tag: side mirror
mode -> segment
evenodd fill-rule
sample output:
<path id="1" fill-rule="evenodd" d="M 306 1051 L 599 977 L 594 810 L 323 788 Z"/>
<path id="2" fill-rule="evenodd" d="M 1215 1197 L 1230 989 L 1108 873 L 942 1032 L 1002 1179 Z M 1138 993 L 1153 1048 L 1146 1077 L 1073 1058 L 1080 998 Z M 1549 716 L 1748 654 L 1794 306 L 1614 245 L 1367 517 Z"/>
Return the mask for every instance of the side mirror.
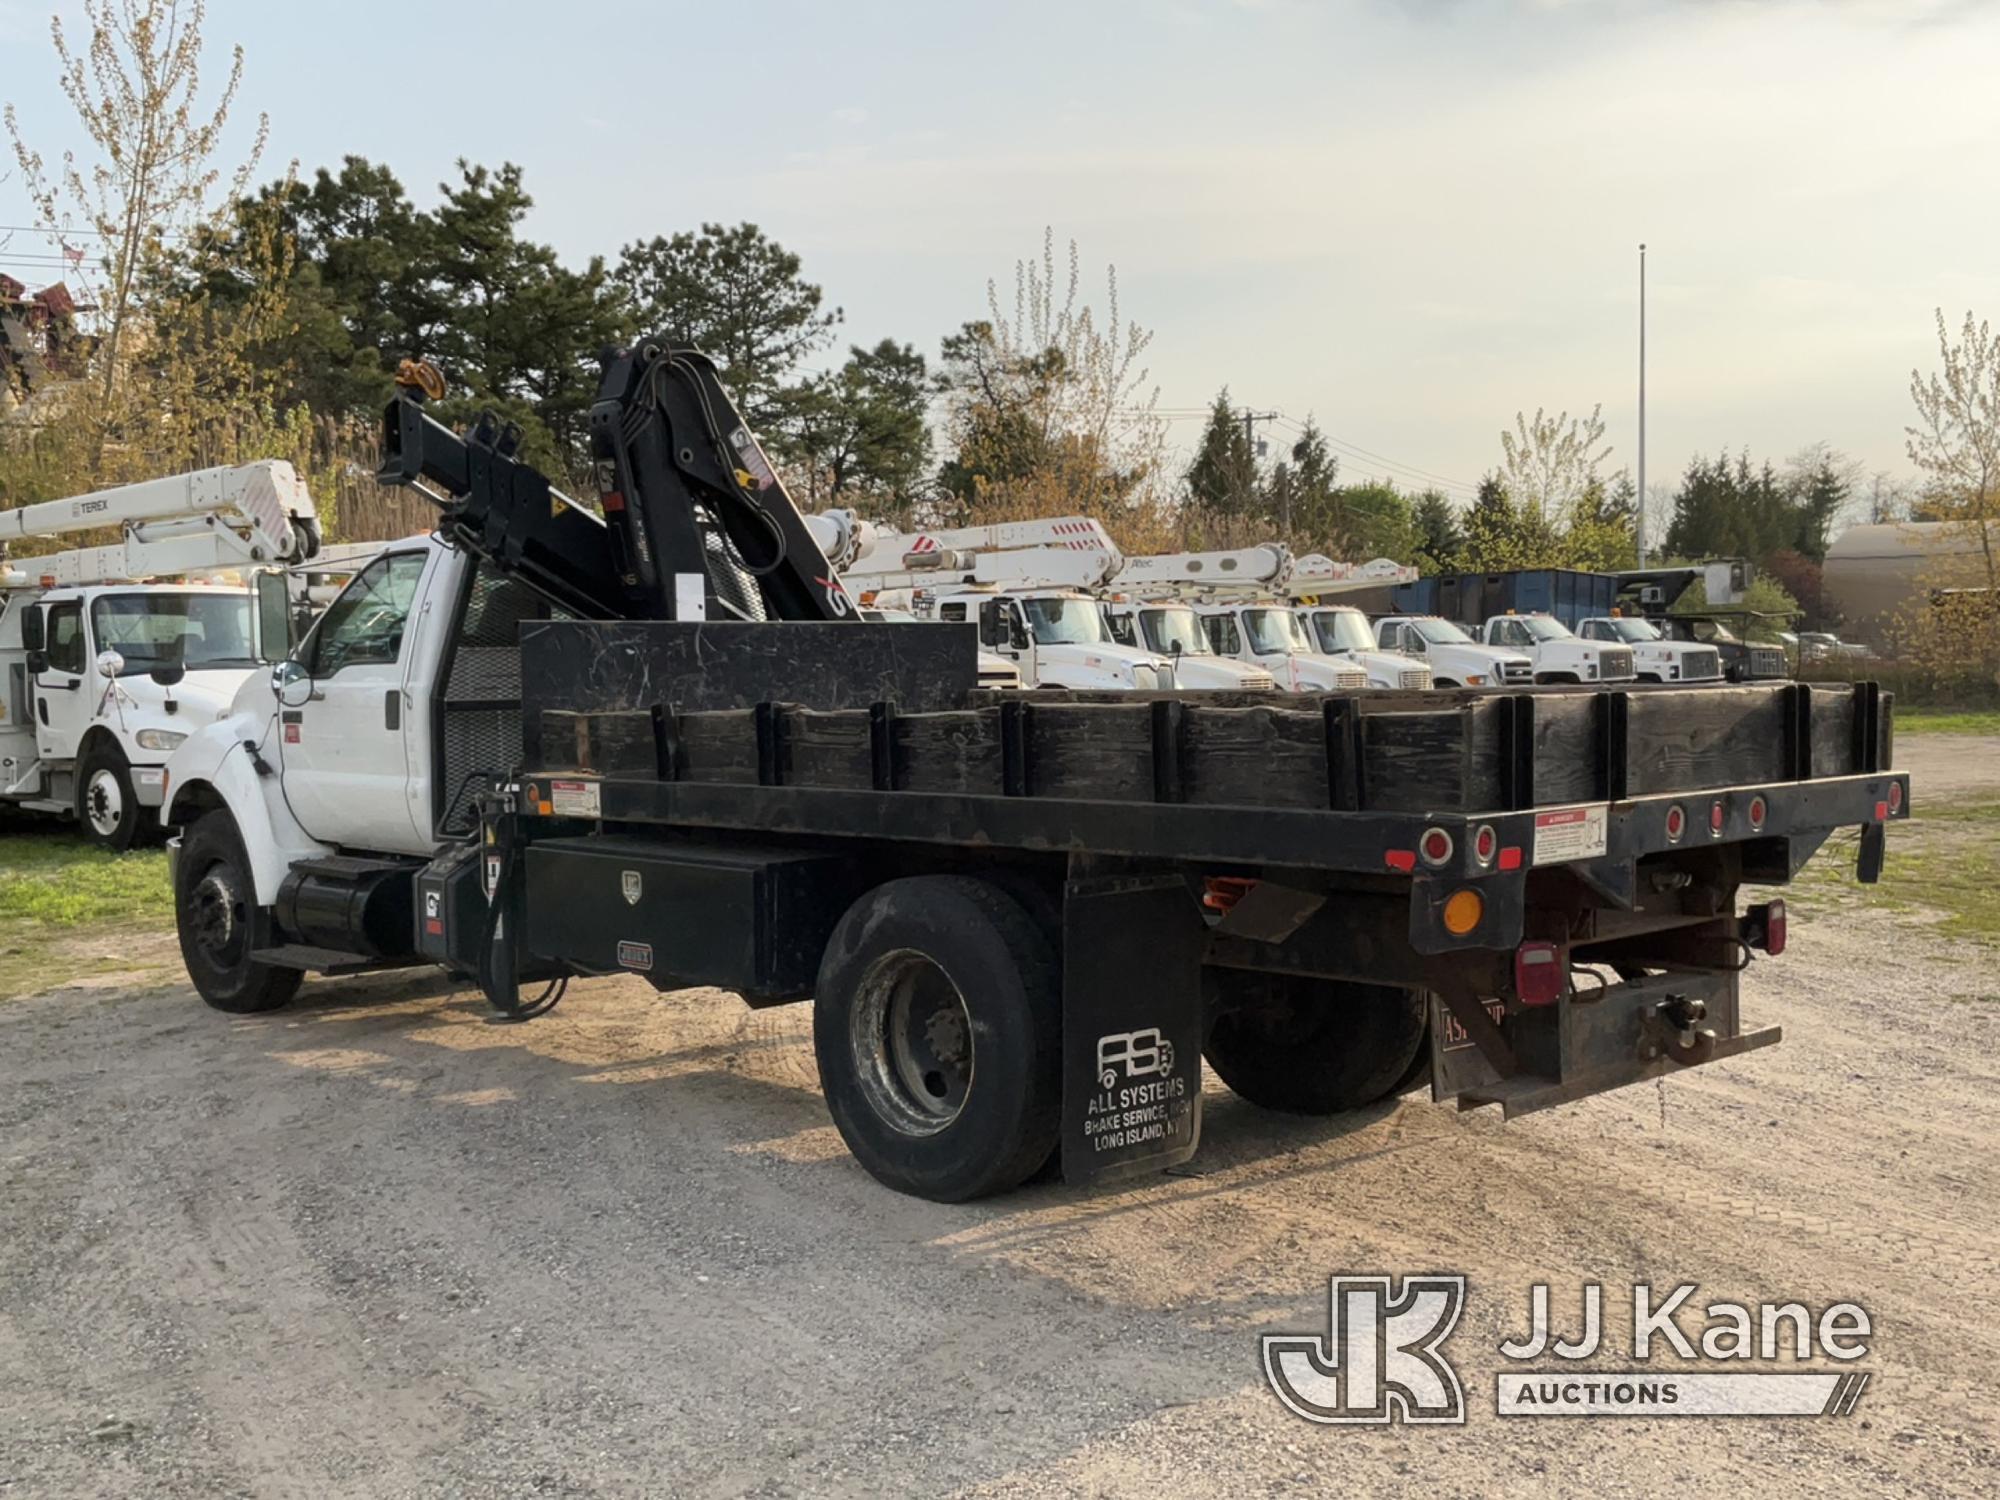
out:
<path id="1" fill-rule="evenodd" d="M 293 619 L 286 575 L 272 570 L 257 574 L 255 582 L 258 643 L 257 660 L 277 665 L 291 653 Z"/>
<path id="2" fill-rule="evenodd" d="M 1173 656 L 1178 657 L 1184 654 L 1186 644 L 1176 637 L 1170 644 L 1170 651 Z"/>
<path id="3" fill-rule="evenodd" d="M 1027 650 L 1031 644 L 1029 634 L 1025 623 L 1019 614 L 1010 608 L 1005 615 L 1009 647 L 1020 652 Z"/>
<path id="4" fill-rule="evenodd" d="M 272 683 L 274 694 L 282 708 L 301 708 L 312 699 L 313 685 L 311 676 L 304 666 L 295 660 L 288 659 L 278 663 L 273 670 Z"/>
<path id="5" fill-rule="evenodd" d="M 125 661 L 121 654 L 111 648 L 100 652 L 95 661 L 95 666 L 99 675 L 107 679 L 115 679 L 124 671 Z"/>
<path id="6" fill-rule="evenodd" d="M 1000 606 L 998 601 L 989 600 L 980 603 L 978 613 L 978 628 L 980 645 L 995 649 L 1002 644 L 1003 635 L 1000 620 Z"/>
<path id="7" fill-rule="evenodd" d="M 46 647 L 46 628 L 44 611 L 40 605 L 30 605 L 22 614 L 22 641 L 24 649 L 31 653 L 42 653 Z"/>
<path id="8" fill-rule="evenodd" d="M 185 667 L 177 663 L 153 667 L 148 674 L 152 681 L 163 688 L 171 688 L 181 682 L 185 676 Z"/>

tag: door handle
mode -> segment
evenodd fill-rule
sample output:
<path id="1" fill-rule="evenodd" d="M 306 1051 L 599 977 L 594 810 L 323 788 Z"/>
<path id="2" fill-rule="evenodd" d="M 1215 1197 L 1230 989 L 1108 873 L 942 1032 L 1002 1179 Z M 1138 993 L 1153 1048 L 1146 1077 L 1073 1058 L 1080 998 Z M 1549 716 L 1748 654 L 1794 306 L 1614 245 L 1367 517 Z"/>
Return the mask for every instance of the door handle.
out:
<path id="1" fill-rule="evenodd" d="M 400 689 L 390 689 L 385 693 L 384 704 L 384 716 L 385 728 L 392 731 L 400 730 L 402 706 Z"/>
<path id="2" fill-rule="evenodd" d="M 44 690 L 76 691 L 80 686 L 80 679 L 70 679 L 48 683 L 38 683 L 37 685 Z"/>

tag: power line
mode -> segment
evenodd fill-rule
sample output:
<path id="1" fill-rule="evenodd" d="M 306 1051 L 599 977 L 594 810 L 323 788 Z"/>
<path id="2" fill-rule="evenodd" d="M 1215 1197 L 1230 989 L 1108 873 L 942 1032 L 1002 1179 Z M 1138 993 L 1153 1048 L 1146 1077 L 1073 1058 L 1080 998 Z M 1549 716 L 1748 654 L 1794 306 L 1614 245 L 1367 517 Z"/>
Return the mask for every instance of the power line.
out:
<path id="1" fill-rule="evenodd" d="M 1405 482 L 1418 481 L 1429 487 L 1438 487 L 1463 499 L 1476 498 L 1477 486 L 1394 460 L 1323 431 L 1319 434 L 1327 444 L 1343 456 L 1380 465 L 1391 471 L 1390 478 L 1403 478 Z M 1281 423 L 1302 436 L 1305 428 L 1293 418 L 1282 417 Z"/>

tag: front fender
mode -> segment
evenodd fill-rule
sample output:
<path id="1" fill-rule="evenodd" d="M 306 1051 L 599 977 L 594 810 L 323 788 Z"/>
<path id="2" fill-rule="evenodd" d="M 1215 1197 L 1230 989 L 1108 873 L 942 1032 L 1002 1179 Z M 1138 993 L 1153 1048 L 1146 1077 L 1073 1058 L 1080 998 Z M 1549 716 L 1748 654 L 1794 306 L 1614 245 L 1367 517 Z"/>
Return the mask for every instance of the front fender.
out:
<path id="1" fill-rule="evenodd" d="M 174 751 L 167 764 L 168 799 L 161 814 L 163 823 L 180 826 L 200 812 L 218 805 L 230 811 L 249 861 L 259 905 L 274 904 L 278 889 L 293 864 L 300 859 L 333 853 L 333 849 L 308 835 L 285 805 L 279 775 L 259 776 L 246 745 L 255 742 L 268 765 L 278 759 L 264 737 L 274 726 L 249 714 L 226 716 L 194 734 Z"/>

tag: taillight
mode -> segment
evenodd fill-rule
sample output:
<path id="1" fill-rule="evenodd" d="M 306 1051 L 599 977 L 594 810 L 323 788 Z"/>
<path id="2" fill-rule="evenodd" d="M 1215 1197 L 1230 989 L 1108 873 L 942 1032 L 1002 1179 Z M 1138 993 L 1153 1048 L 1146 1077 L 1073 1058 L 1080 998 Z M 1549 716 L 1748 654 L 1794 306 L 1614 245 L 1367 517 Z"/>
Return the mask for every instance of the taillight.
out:
<path id="1" fill-rule="evenodd" d="M 1225 914 L 1230 911 L 1239 900 L 1258 884 L 1257 880 L 1237 877 L 1207 877 L 1204 881 L 1202 904 L 1207 909 Z"/>
<path id="2" fill-rule="evenodd" d="M 1761 830 L 1767 818 L 1767 804 L 1765 798 L 1761 794 L 1751 797 L 1748 809 L 1749 822 L 1753 830 Z"/>
<path id="3" fill-rule="evenodd" d="M 1516 996 L 1523 1005 L 1542 1006 L 1556 1004 L 1562 997 L 1568 981 L 1562 947 L 1557 943 L 1545 941 L 1525 941 L 1517 947 L 1514 959 L 1514 979 Z"/>
<path id="4" fill-rule="evenodd" d="M 1889 785 L 1887 802 L 1890 814 L 1899 814 L 1902 808 L 1904 799 L 1903 788 L 1901 782 L 1893 782 Z"/>
<path id="5" fill-rule="evenodd" d="M 1481 825 L 1476 831 L 1474 837 L 1474 853 L 1477 860 L 1482 866 L 1492 863 L 1497 849 L 1497 833 L 1491 825 Z"/>
<path id="6" fill-rule="evenodd" d="M 1442 866 L 1450 859 L 1454 849 L 1454 842 L 1451 836 L 1445 829 L 1434 827 L 1425 831 L 1420 840 L 1419 849 L 1425 863 L 1434 866 Z"/>
<path id="7" fill-rule="evenodd" d="M 1770 902 L 1748 908 L 1745 915 L 1745 942 L 1748 946 L 1761 949 L 1772 957 L 1784 953 L 1787 937 L 1787 914 L 1783 899 L 1775 899 Z"/>
<path id="8" fill-rule="evenodd" d="M 1720 798 L 1712 802 L 1709 814 L 1709 826 L 1711 835 L 1719 837 L 1723 832 L 1725 824 L 1725 811 L 1724 804 Z"/>
<path id="9" fill-rule="evenodd" d="M 1665 831 L 1669 842 L 1678 842 L 1684 835 L 1687 822 L 1687 816 L 1684 808 L 1679 803 L 1668 807 L 1665 819 Z"/>

